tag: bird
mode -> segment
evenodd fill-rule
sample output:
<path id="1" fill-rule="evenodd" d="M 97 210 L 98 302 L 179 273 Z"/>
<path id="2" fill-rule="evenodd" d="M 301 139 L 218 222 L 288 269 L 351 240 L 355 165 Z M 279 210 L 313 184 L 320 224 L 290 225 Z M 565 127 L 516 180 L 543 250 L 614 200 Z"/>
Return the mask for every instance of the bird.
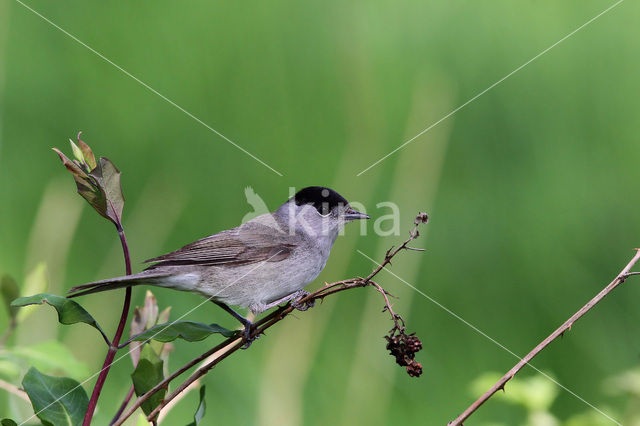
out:
<path id="1" fill-rule="evenodd" d="M 369 219 L 367 214 L 354 210 L 345 198 L 330 188 L 319 186 L 310 186 L 300 190 L 274 211 L 260 215 L 236 227 L 200 239 L 172 252 L 146 260 L 151 265 L 139 273 L 102 280 L 72 287 L 67 297 L 75 297 L 93 293 L 140 285 L 148 285 L 174 289 L 198 294 L 212 301 L 237 319 L 244 327 L 244 338 L 247 348 L 251 343 L 253 322 L 238 313 L 231 306 L 246 308 L 255 315 L 289 301 L 297 309 L 304 310 L 310 307 L 296 302 L 308 294 L 303 288 L 318 276 L 325 266 L 336 238 L 346 223 L 356 220 Z"/>

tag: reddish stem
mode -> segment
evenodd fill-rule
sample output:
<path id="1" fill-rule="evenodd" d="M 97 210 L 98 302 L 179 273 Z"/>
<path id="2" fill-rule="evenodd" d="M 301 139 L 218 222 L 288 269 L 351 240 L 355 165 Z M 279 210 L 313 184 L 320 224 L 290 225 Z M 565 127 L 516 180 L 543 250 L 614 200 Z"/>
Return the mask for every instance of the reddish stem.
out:
<path id="1" fill-rule="evenodd" d="M 103 365 L 93 390 L 83 422 L 83 426 L 89 426 L 91 422 L 99 397 L 115 355 L 118 349 L 118 345 L 123 333 L 127 320 L 131 299 L 131 287 L 127 287 L 125 293 L 125 298 L 119 324 L 108 351 Z M 131 275 L 131 264 L 129 250 L 124 231 L 120 223 L 116 223 L 116 227 L 119 235 L 123 250 L 126 270 L 126 275 Z"/>

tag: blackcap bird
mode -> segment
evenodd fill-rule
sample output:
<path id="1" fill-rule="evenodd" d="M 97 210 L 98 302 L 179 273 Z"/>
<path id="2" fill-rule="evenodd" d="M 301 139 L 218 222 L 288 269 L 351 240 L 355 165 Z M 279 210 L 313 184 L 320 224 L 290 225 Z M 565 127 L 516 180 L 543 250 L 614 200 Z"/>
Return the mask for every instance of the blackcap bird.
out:
<path id="1" fill-rule="evenodd" d="M 244 335 L 247 342 L 251 341 L 252 323 L 228 306 L 233 305 L 245 308 L 256 314 L 289 301 L 298 309 L 306 309 L 295 302 L 307 294 L 303 288 L 317 277 L 324 268 L 335 240 L 345 223 L 359 219 L 369 219 L 367 215 L 354 210 L 342 196 L 329 188 L 313 186 L 302 189 L 272 213 L 263 214 L 235 228 L 223 231 L 196 241 L 170 253 L 144 261 L 153 264 L 141 273 L 98 281 L 74 287 L 69 290 L 70 297 L 144 284 L 197 293 L 211 300 L 239 320 L 244 326 Z"/>

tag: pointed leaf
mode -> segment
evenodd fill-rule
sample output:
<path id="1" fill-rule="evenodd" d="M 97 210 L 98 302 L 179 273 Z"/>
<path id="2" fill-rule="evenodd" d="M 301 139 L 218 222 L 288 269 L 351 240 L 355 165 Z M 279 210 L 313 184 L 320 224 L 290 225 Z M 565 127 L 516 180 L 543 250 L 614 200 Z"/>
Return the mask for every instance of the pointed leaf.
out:
<path id="1" fill-rule="evenodd" d="M 87 174 L 67 157 L 61 151 L 56 148 L 52 148 L 58 155 L 63 163 L 63 164 L 68 170 L 70 172 L 75 176 L 73 177 L 87 178 Z"/>
<path id="2" fill-rule="evenodd" d="M 107 219 L 111 220 L 107 215 L 107 200 L 103 190 L 93 182 L 87 179 L 84 179 L 80 177 L 74 176 L 74 179 L 76 183 L 77 191 L 98 213 Z"/>
<path id="3" fill-rule="evenodd" d="M 7 312 L 12 322 L 15 321 L 17 313 L 17 308 L 11 306 L 11 302 L 15 299 L 20 296 L 18 284 L 8 275 L 4 275 L 0 280 L 0 292 L 2 296 Z"/>
<path id="4" fill-rule="evenodd" d="M 78 382 L 69 378 L 48 376 L 41 373 L 33 367 L 26 374 L 22 382 L 22 386 L 30 398 L 34 411 L 44 425 L 67 426 L 81 425 L 88 406 L 88 398 L 86 392 Z"/>
<path id="5" fill-rule="evenodd" d="M 94 318 L 80 305 L 76 302 L 61 296 L 43 293 L 32 296 L 22 297 L 12 301 L 11 306 L 21 307 L 29 305 L 46 303 L 55 308 L 58 314 L 58 319 L 60 323 L 67 325 L 74 324 L 80 322 L 85 323 L 95 328 L 104 336 L 104 332 Z"/>
<path id="6" fill-rule="evenodd" d="M 136 395 L 139 396 L 150 390 L 164 379 L 163 370 L 163 362 L 153 350 L 146 344 L 142 350 L 137 367 L 131 375 Z M 161 389 L 144 402 L 141 407 L 147 416 L 157 407 L 163 399 L 167 389 Z"/>
<path id="7" fill-rule="evenodd" d="M 202 340 L 215 333 L 221 334 L 226 337 L 230 337 L 234 335 L 234 331 L 222 327 L 217 324 L 206 324 L 190 321 L 176 321 L 157 325 L 133 338 L 134 341 L 143 341 L 151 339 L 163 342 L 170 342 L 178 338 L 180 338 L 190 342 Z"/>
<path id="8" fill-rule="evenodd" d="M 124 202 L 124 197 L 122 192 L 120 175 L 122 174 L 111 161 L 104 157 L 100 157 L 98 165 L 90 174 L 97 182 L 104 194 L 106 199 L 106 211 L 97 211 L 107 218 L 111 220 L 116 224 L 120 224 Z"/>
<path id="9" fill-rule="evenodd" d="M 204 385 L 200 388 L 199 395 L 199 403 L 196 411 L 194 415 L 194 421 L 186 426 L 198 426 L 202 420 L 206 412 L 205 389 Z"/>
<path id="10" fill-rule="evenodd" d="M 83 154 L 79 147 L 70 139 L 69 140 L 70 144 L 75 158 L 81 163 L 85 162 Z"/>
<path id="11" fill-rule="evenodd" d="M 81 133 L 78 133 L 77 138 L 77 144 L 82 152 L 85 161 L 92 171 L 96 166 L 96 162 L 95 157 L 92 151 L 88 145 L 80 139 Z"/>

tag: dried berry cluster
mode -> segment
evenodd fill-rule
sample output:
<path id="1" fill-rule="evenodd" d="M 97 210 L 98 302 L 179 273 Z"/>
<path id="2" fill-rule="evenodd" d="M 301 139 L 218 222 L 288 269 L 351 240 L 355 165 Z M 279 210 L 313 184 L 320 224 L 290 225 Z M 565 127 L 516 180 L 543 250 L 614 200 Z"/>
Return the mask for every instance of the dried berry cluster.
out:
<path id="1" fill-rule="evenodd" d="M 396 358 L 396 363 L 401 366 L 406 367 L 407 373 L 412 377 L 419 377 L 422 373 L 422 365 L 415 360 L 415 353 L 422 349 L 422 344 L 419 338 L 413 334 L 408 335 L 401 331 L 395 334 L 395 329 L 390 334 L 385 337 L 387 344 L 386 348 L 390 351 L 390 354 Z"/>

